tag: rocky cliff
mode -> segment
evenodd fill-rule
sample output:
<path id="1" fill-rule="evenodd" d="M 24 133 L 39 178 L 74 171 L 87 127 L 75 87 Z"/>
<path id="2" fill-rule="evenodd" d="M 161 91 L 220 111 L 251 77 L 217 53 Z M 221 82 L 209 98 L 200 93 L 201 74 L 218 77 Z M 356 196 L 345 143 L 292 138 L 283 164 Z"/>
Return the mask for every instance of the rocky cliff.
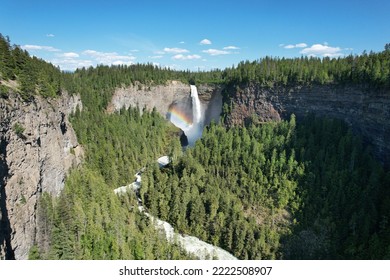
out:
<path id="1" fill-rule="evenodd" d="M 227 125 L 240 125 L 250 120 L 255 116 L 259 122 L 270 121 L 279 121 L 293 113 L 299 118 L 309 113 L 341 119 L 350 125 L 356 133 L 362 135 L 366 142 L 373 146 L 376 157 L 382 161 L 386 166 L 390 166 L 390 111 L 390 90 L 378 89 L 373 89 L 366 86 L 350 85 L 346 86 L 334 85 L 285 86 L 264 87 L 256 84 L 238 86 L 234 85 L 224 88 L 220 86 L 198 85 L 198 91 L 204 110 L 206 125 L 213 119 L 217 119 L 221 111 L 222 105 L 222 90 L 225 97 L 225 102 L 232 108 L 226 119 Z M 173 81 L 165 85 L 150 87 L 139 85 L 117 89 L 107 111 L 112 112 L 124 107 L 134 106 L 138 105 L 141 109 L 145 107 L 149 109 L 155 107 L 160 114 L 166 117 L 169 107 L 173 104 L 189 102 L 189 85 Z"/>
<path id="2" fill-rule="evenodd" d="M 168 117 L 168 112 L 171 105 L 191 104 L 190 91 L 190 85 L 182 83 L 178 81 L 169 81 L 166 85 L 148 86 L 140 84 L 136 84 L 125 88 L 118 88 L 114 93 L 111 101 L 106 111 L 110 113 L 120 110 L 123 106 L 126 110 L 129 106 L 138 106 L 141 110 L 144 108 L 151 110 L 155 107 L 157 111 L 164 117 Z M 212 119 L 217 120 L 219 117 L 221 112 L 222 104 L 221 86 L 199 85 L 198 88 L 199 99 L 200 99 L 205 117 L 205 124 L 209 123 Z"/>
<path id="3" fill-rule="evenodd" d="M 83 154 L 83 150 L 78 144 L 75 133 L 70 124 L 68 118 L 69 114 L 75 111 L 78 105 L 81 110 L 82 106 L 79 96 L 70 96 L 66 94 L 56 99 L 44 99 L 37 95 L 32 102 L 23 102 L 18 96 L 10 94 L 7 99 L 0 98 L 0 204 L 1 208 L 0 217 L 1 226 L 0 235 L 0 259 L 27 259 L 31 246 L 40 242 L 42 234 L 37 223 L 39 218 L 36 210 L 40 195 L 45 191 L 53 195 L 58 195 L 64 185 L 66 174 L 71 167 L 80 164 Z"/>
<path id="4" fill-rule="evenodd" d="M 301 117 L 309 113 L 314 113 L 318 115 L 341 119 L 347 122 L 353 129 L 357 133 L 363 136 L 366 141 L 374 147 L 374 152 L 378 159 L 379 159 L 389 167 L 390 161 L 390 90 L 379 90 L 361 86 L 346 86 L 322 85 L 287 87 L 278 87 L 268 88 L 254 84 L 237 87 L 232 86 L 226 89 L 227 103 L 231 105 L 231 111 L 227 119 L 228 125 L 237 125 L 241 124 L 255 116 L 258 121 L 262 121 L 279 120 L 288 116 L 293 112 L 297 117 Z"/>

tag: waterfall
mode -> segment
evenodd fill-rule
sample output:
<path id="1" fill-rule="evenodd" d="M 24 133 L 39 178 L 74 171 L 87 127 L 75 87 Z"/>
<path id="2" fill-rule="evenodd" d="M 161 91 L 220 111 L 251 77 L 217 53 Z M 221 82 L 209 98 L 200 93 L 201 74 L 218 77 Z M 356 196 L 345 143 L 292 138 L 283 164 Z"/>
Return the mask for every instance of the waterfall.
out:
<path id="1" fill-rule="evenodd" d="M 191 93 L 191 106 L 187 106 L 182 104 L 172 104 L 169 109 L 169 118 L 172 123 L 183 131 L 186 136 L 188 140 L 188 145 L 193 146 L 196 140 L 200 138 L 202 135 L 204 120 L 202 112 L 202 107 L 198 95 L 197 87 L 194 85 L 190 85 Z M 190 108 L 193 108 L 191 113 Z"/>
<path id="2" fill-rule="evenodd" d="M 201 104 L 198 96 L 198 92 L 197 89 L 195 85 L 190 85 L 191 89 L 192 111 L 192 117 L 193 121 L 191 125 L 183 130 L 184 132 L 187 137 L 189 146 L 193 146 L 195 144 L 196 140 L 200 138 L 202 136 L 203 126 Z"/>
<path id="3" fill-rule="evenodd" d="M 195 85 L 190 85 L 191 90 L 191 94 L 193 109 L 193 124 L 199 124 L 201 120 L 202 117 L 201 112 L 201 106 L 199 98 L 197 89 Z"/>

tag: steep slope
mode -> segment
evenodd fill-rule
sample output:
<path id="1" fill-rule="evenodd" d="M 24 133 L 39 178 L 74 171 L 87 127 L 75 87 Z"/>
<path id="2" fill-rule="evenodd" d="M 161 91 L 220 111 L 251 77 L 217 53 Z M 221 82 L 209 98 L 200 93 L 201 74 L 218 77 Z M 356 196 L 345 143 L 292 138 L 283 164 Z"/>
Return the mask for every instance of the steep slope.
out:
<path id="1" fill-rule="evenodd" d="M 0 191 L 1 220 L 0 243 L 0 259 L 27 259 L 30 248 L 35 244 L 45 242 L 44 233 L 40 232 L 39 220 L 37 205 L 40 196 L 43 192 L 47 192 L 55 196 L 59 194 L 64 185 L 64 181 L 68 170 L 73 166 L 80 164 L 83 152 L 77 141 L 76 136 L 68 120 L 69 114 L 75 111 L 78 105 L 81 110 L 82 106 L 79 96 L 70 96 L 65 94 L 55 99 L 47 99 L 37 96 L 30 102 L 23 102 L 18 94 L 11 94 L 6 98 L 0 98 Z"/>

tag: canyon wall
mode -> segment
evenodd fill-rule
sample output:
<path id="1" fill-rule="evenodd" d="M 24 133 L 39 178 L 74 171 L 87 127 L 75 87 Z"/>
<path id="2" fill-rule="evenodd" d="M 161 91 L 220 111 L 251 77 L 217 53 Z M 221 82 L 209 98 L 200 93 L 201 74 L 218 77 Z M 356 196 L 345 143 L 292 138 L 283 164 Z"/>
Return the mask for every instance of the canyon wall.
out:
<path id="1" fill-rule="evenodd" d="M 111 113 L 115 111 L 119 111 L 123 107 L 127 109 L 131 106 L 138 106 L 141 110 L 145 108 L 150 111 L 155 107 L 157 111 L 166 119 L 168 116 L 169 107 L 173 104 L 178 104 L 182 103 L 191 104 L 190 85 L 177 81 L 171 81 L 164 85 L 149 86 L 137 84 L 124 88 L 118 88 L 114 93 L 106 112 Z M 197 85 L 199 97 L 202 105 L 202 110 L 205 116 L 205 124 L 210 123 L 212 119 L 219 119 L 222 106 L 222 86 L 209 85 L 201 84 L 202 85 Z"/>
<path id="2" fill-rule="evenodd" d="M 44 239 L 39 227 L 37 209 L 40 196 L 44 191 L 56 197 L 63 188 L 66 175 L 69 169 L 80 164 L 83 156 L 83 150 L 78 144 L 75 133 L 68 120 L 69 114 L 75 111 L 77 106 L 82 109 L 81 101 L 79 96 L 70 96 L 65 93 L 60 97 L 53 99 L 44 99 L 37 95 L 32 102 L 24 102 L 15 94 L 11 94 L 6 98 L 0 98 L 0 216 L 0 259 L 27 259 L 30 248 Z"/>
<path id="3" fill-rule="evenodd" d="M 63 188 L 66 175 L 70 168 L 80 164 L 83 156 L 83 150 L 78 144 L 75 133 L 68 120 L 69 114 L 75 111 L 77 106 L 82 109 L 80 96 L 70 96 L 65 93 L 61 97 L 54 99 L 44 99 L 38 96 L 31 102 L 24 102 L 16 95 L 11 94 L 6 98 L 0 98 L 0 259 L 27 259 L 30 248 L 35 244 L 42 246 L 45 238 L 39 225 L 39 214 L 37 210 L 40 196 L 44 191 L 57 196 Z M 361 86 L 347 86 L 321 85 L 267 88 L 256 84 L 238 86 L 198 85 L 198 91 L 205 118 L 205 125 L 213 119 L 218 119 L 222 108 L 222 95 L 230 111 L 225 120 L 229 126 L 240 125 L 255 118 L 260 122 L 281 120 L 294 113 L 298 118 L 310 113 L 344 120 L 373 147 L 376 157 L 389 166 L 390 160 L 390 90 L 377 90 Z M 107 109 L 109 113 L 131 106 L 138 106 L 150 110 L 154 107 L 163 117 L 167 117 L 169 107 L 175 103 L 191 103 L 190 85 L 171 80 L 167 85 L 149 86 L 138 84 L 125 88 L 119 88 L 114 92 L 113 97 Z"/>
<path id="4" fill-rule="evenodd" d="M 345 85 L 277 86 L 271 88 L 261 86 L 257 84 L 247 84 L 242 86 L 232 85 L 227 87 L 212 85 L 198 85 L 199 97 L 204 108 L 205 124 L 209 124 L 212 119 L 218 119 L 222 106 L 222 96 L 224 96 L 224 102 L 231 108 L 226 119 L 227 125 L 240 125 L 251 120 L 255 116 L 259 122 L 276 121 L 287 118 L 293 113 L 299 118 L 311 113 L 322 116 L 341 119 L 351 126 L 354 132 L 362 136 L 365 141 L 373 146 L 373 151 L 376 157 L 389 168 L 390 164 L 390 89 L 375 89 L 359 85 Z M 137 106 L 141 109 L 145 107 L 150 110 L 155 107 L 162 116 L 166 117 L 171 104 L 177 102 L 190 102 L 190 85 L 175 81 L 171 81 L 167 85 L 153 86 L 136 85 L 125 88 L 117 89 L 108 108 L 108 112 L 118 111 L 121 107 Z"/>
<path id="5" fill-rule="evenodd" d="M 225 89 L 226 103 L 230 105 L 230 113 L 227 118 L 228 125 L 239 125 L 248 121 L 255 116 L 259 122 L 265 121 L 278 120 L 289 117 L 288 116 L 293 113 L 299 118 L 309 113 L 314 113 L 317 115 L 341 119 L 348 123 L 356 133 L 362 135 L 364 140 L 368 143 L 372 145 L 375 156 L 387 166 L 389 166 L 390 162 L 390 90 L 380 89 L 374 89 L 362 86 L 311 85 L 313 86 L 279 87 L 268 88 L 255 84 L 241 86 L 231 86 Z"/>

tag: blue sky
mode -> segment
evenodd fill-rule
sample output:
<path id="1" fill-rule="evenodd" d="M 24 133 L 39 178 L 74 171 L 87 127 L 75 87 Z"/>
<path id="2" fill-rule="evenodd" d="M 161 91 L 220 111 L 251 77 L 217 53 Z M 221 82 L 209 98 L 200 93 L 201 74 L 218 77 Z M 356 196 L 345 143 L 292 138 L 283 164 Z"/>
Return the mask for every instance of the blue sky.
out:
<path id="1" fill-rule="evenodd" d="M 42 58 L 60 66 L 62 70 L 73 70 L 78 67 L 100 64 L 125 64 L 150 62 L 161 66 L 194 71 L 229 67 L 243 60 L 254 60 L 265 56 L 294 57 L 304 55 L 321 57 L 326 56 L 336 57 L 351 54 L 360 54 L 363 50 L 381 51 L 386 43 L 390 43 L 390 0 L 304 1 L 259 0 L 223 1 L 152 1 L 148 0 L 136 1 L 102 0 L 88 1 L 48 1 L 44 0 L 28 1 L 1 0 L 0 33 L 10 36 L 11 42 L 19 45 L 28 50 L 30 54 Z"/>

